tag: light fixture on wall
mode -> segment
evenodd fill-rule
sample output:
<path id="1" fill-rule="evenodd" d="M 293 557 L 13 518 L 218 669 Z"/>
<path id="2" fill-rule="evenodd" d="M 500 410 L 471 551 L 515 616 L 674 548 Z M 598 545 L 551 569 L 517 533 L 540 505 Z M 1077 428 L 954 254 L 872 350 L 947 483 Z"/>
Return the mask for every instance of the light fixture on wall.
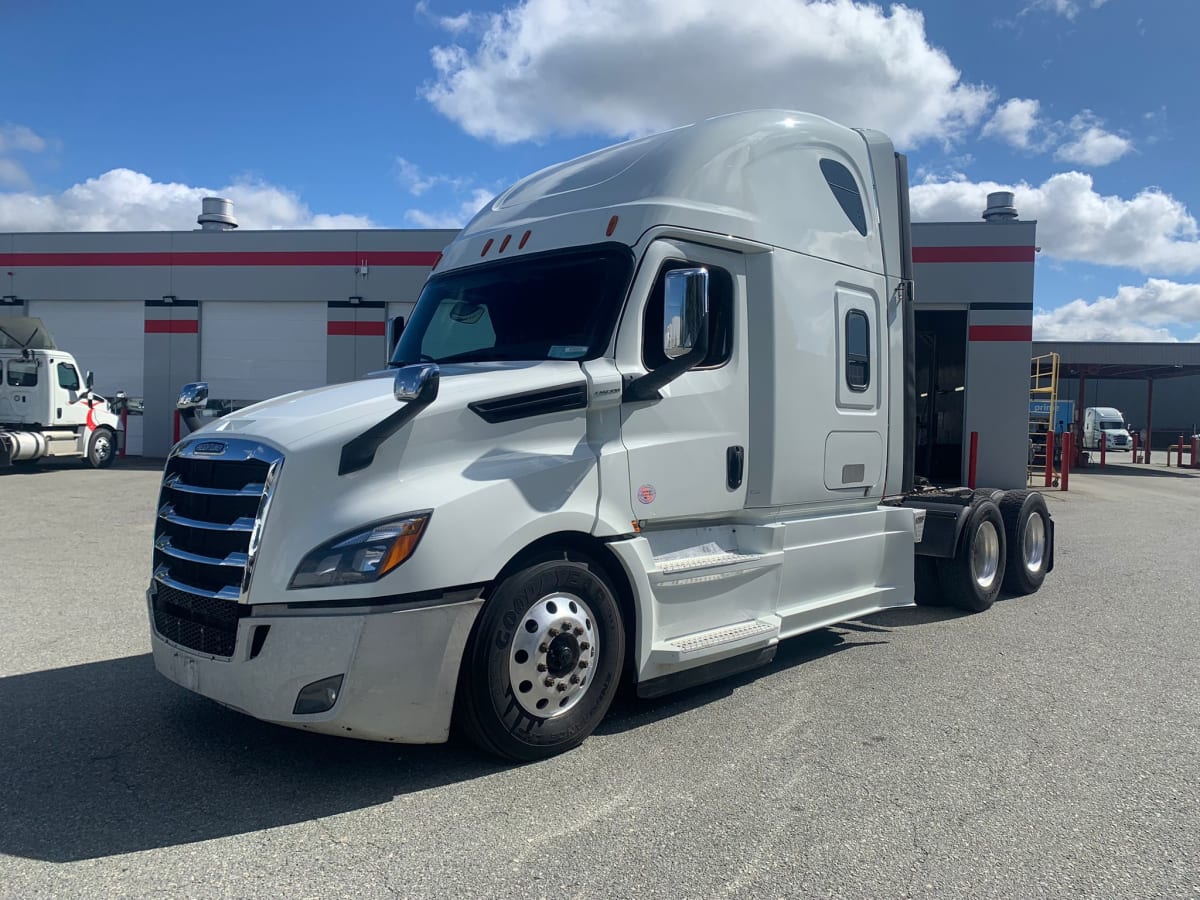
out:
<path id="1" fill-rule="evenodd" d="M 349 296 L 348 301 L 353 305 L 358 305 L 362 300 L 362 296 Z"/>
<path id="2" fill-rule="evenodd" d="M 4 295 L 0 298 L 0 302 L 7 305 L 16 305 L 21 302 L 16 295 Z"/>
<path id="3" fill-rule="evenodd" d="M 177 295 L 163 295 L 162 300 L 164 303 L 169 305 L 175 303 L 177 299 Z"/>

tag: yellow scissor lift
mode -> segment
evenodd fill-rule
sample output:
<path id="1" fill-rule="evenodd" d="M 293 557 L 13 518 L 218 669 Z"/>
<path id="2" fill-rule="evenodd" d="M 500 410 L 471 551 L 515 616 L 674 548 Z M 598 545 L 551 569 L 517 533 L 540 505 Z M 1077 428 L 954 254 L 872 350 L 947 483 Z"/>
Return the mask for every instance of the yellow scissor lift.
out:
<path id="1" fill-rule="evenodd" d="M 1057 352 L 1034 357 L 1031 361 L 1029 405 L 1029 454 L 1027 472 L 1027 484 L 1032 485 L 1044 479 L 1046 467 L 1047 434 L 1055 429 L 1053 419 L 1057 406 L 1058 375 L 1060 358 Z M 1058 485 L 1059 473 L 1054 470 L 1053 487 Z M 1042 404 L 1048 404 L 1044 413 L 1039 410 Z M 1062 436 L 1055 435 L 1056 442 Z"/>

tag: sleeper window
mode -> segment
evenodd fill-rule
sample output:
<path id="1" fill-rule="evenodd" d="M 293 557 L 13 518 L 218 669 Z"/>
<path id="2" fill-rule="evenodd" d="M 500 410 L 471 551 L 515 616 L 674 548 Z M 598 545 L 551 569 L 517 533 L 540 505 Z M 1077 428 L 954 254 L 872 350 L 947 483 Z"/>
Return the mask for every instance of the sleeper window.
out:
<path id="1" fill-rule="evenodd" d="M 856 392 L 865 392 L 870 384 L 870 345 L 869 320 L 862 310 L 850 310 L 846 316 L 845 328 L 846 380 L 849 387 Z"/>
<path id="2" fill-rule="evenodd" d="M 12 360 L 8 363 L 7 376 L 7 384 L 11 387 L 35 387 L 38 383 L 37 365 L 35 361 Z"/>
<path id="3" fill-rule="evenodd" d="M 862 198 L 853 175 L 847 167 L 830 159 L 821 159 L 819 165 L 830 189 L 846 216 L 860 235 L 866 236 L 868 231 L 866 215 Z"/>

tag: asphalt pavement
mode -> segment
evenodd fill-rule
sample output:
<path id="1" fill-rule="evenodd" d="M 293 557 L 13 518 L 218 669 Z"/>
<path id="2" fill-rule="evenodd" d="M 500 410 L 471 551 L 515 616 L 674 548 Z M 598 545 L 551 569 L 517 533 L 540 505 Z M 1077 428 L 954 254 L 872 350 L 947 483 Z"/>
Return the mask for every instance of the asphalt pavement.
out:
<path id="1" fill-rule="evenodd" d="M 576 751 L 535 765 L 505 766 L 466 746 L 398 747 L 313 735 L 257 722 L 171 685 L 153 671 L 144 602 L 158 474 L 154 466 L 93 471 L 71 464 L 0 476 L 0 896 L 7 897 L 718 897 L 1200 897 L 1200 477 L 1163 467 L 1118 465 L 1073 473 L 1070 494 L 1048 494 L 1058 536 L 1057 566 L 1039 595 L 1003 600 L 979 616 L 920 608 L 891 611 L 784 642 L 772 666 L 653 702 L 622 699 L 597 734 Z"/>

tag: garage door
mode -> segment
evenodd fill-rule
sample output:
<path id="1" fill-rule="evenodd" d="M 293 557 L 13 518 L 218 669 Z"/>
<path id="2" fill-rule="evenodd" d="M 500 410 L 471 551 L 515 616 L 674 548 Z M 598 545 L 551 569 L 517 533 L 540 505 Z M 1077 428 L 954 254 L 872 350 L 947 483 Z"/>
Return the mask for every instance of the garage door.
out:
<path id="1" fill-rule="evenodd" d="M 53 336 L 58 347 L 72 354 L 84 371 L 93 370 L 95 379 L 93 388 L 103 396 L 112 398 L 118 390 L 123 390 L 132 398 L 142 398 L 144 369 L 144 304 L 140 301 L 94 301 L 45 300 L 30 302 L 28 315 L 41 318 Z M 129 417 L 126 449 L 129 454 L 140 455 L 142 448 L 142 418 L 135 415 Z"/>
<path id="2" fill-rule="evenodd" d="M 324 302 L 230 302 L 202 301 L 200 305 L 201 379 L 209 383 L 209 398 L 244 402 L 261 400 L 298 390 L 323 386 L 326 382 L 327 312 Z"/>

